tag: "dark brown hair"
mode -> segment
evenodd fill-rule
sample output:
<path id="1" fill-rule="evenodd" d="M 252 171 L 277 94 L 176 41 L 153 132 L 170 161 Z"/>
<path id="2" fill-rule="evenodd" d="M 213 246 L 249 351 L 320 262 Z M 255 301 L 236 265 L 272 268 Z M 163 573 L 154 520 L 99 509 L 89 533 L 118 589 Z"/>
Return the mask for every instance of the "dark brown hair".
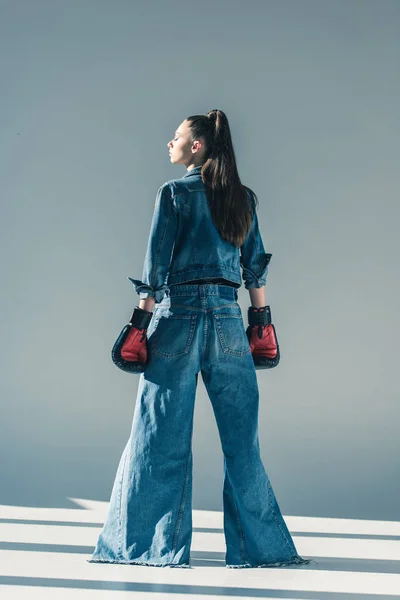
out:
<path id="1" fill-rule="evenodd" d="M 228 121 L 224 111 L 216 109 L 210 111 L 205 115 L 194 115 L 186 117 L 193 140 L 203 137 L 205 142 L 205 160 L 201 170 L 202 180 L 205 186 L 210 212 L 214 223 L 222 238 L 239 248 L 244 242 L 252 223 L 253 213 L 258 203 L 257 197 L 251 189 L 241 183 L 237 168 L 234 150 Z"/>

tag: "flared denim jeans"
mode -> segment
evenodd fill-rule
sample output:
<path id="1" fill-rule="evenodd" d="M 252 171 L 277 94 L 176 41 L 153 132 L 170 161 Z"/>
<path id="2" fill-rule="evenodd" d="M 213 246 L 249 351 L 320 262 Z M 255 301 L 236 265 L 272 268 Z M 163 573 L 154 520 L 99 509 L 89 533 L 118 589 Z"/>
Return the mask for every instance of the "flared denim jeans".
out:
<path id="1" fill-rule="evenodd" d="M 300 558 L 282 515 L 260 456 L 258 429 L 259 392 L 256 373 L 235 288 L 225 285 L 207 283 L 172 285 L 168 296 L 156 305 L 147 333 L 148 363 L 140 377 L 130 436 L 121 456 L 113 487 L 107 516 L 92 556 L 87 562 L 135 564 L 156 566 L 189 567 L 192 536 L 192 439 L 195 398 L 198 375 L 200 371 L 213 408 L 220 438 L 224 464 L 223 501 L 223 520 L 226 549 L 225 567 L 265 567 L 308 564 L 311 560 Z"/>

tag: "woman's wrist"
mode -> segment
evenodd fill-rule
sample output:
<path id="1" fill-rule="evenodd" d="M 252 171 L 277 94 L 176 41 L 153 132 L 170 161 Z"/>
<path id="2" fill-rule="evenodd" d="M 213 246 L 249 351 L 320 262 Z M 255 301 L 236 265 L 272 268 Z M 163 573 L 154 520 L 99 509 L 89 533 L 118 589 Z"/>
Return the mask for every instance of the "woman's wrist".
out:
<path id="1" fill-rule="evenodd" d="M 153 296 L 149 296 L 149 297 L 144 299 L 140 299 L 139 304 L 139 308 L 152 312 L 154 311 L 155 303 L 155 299 Z"/>
<path id="2" fill-rule="evenodd" d="M 250 288 L 248 289 L 250 297 L 251 305 L 256 308 L 260 308 L 266 306 L 266 301 L 265 286 L 263 286 L 259 288 Z"/>

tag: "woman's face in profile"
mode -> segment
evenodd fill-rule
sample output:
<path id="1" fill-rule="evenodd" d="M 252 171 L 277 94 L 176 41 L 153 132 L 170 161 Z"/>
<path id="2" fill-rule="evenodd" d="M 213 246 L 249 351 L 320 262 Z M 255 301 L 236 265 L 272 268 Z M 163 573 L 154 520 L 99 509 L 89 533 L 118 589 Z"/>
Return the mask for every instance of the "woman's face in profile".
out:
<path id="1" fill-rule="evenodd" d="M 180 163 L 184 162 L 188 158 L 188 154 L 191 155 L 190 149 L 191 145 L 189 137 L 189 129 L 186 121 L 183 121 L 178 127 L 176 131 L 172 140 L 168 144 L 170 158 L 171 162 L 175 163 Z"/>
<path id="2" fill-rule="evenodd" d="M 168 144 L 170 159 L 171 162 L 175 164 L 183 164 L 188 165 L 192 163 L 196 153 L 192 150 L 200 151 L 202 147 L 202 144 L 200 140 L 192 141 L 190 128 L 186 120 L 180 124 L 175 132 L 174 137 Z"/>

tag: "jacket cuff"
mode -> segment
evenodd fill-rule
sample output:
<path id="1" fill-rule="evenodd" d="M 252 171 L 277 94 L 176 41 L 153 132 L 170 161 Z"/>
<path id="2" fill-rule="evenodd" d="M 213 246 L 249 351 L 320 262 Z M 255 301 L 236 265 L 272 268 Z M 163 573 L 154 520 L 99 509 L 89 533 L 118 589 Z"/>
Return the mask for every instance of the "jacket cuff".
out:
<path id="1" fill-rule="evenodd" d="M 160 303 L 163 299 L 166 293 L 169 295 L 170 289 L 167 284 L 163 284 L 159 287 L 155 288 L 139 280 L 128 277 L 127 279 L 131 281 L 134 285 L 136 291 L 139 295 L 140 299 L 144 299 L 150 297 L 155 297 L 155 303 Z"/>
<path id="2" fill-rule="evenodd" d="M 268 272 L 268 267 L 272 254 L 270 253 L 264 253 L 260 261 L 260 266 L 261 270 L 256 273 L 248 268 L 246 268 L 242 264 L 244 285 L 245 289 L 258 288 L 263 287 L 266 283 L 267 276 Z"/>

